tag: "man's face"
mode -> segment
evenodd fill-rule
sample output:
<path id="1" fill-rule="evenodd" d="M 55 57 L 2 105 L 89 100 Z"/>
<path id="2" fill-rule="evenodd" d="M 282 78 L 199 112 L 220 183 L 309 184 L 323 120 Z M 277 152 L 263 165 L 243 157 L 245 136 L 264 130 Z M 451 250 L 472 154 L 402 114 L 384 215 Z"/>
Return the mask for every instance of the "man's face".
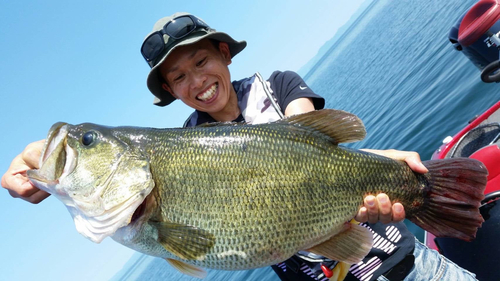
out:
<path id="1" fill-rule="evenodd" d="M 198 110 L 209 113 L 214 113 L 222 111 L 228 104 L 229 98 L 231 94 L 234 90 L 232 86 L 228 66 L 231 62 L 231 57 L 227 43 L 220 43 L 218 50 L 207 38 L 197 43 L 177 48 L 170 54 L 168 58 L 160 67 L 160 73 L 167 83 L 163 85 L 164 89 L 168 91 L 187 105 Z"/>

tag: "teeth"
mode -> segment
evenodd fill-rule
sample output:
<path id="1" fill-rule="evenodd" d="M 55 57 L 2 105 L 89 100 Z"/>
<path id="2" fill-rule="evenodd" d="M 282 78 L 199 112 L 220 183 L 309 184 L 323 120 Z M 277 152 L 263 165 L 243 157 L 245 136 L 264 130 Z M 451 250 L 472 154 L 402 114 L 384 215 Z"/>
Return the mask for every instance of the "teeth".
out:
<path id="1" fill-rule="evenodd" d="M 212 98 L 216 91 L 218 86 L 218 84 L 214 84 L 212 87 L 202 94 L 197 96 L 198 99 L 202 101 L 205 101 L 210 99 L 211 98 Z"/>

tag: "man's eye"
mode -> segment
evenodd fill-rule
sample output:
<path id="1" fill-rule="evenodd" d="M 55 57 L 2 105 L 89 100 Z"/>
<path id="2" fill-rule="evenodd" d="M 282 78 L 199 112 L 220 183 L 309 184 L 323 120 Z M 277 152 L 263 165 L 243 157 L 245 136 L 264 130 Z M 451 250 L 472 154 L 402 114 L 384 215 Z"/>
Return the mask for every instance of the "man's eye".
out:
<path id="1" fill-rule="evenodd" d="M 182 79 L 184 76 L 185 75 L 179 75 L 175 77 L 174 80 L 174 81 L 178 81 Z"/>
<path id="2" fill-rule="evenodd" d="M 201 66 L 205 63 L 206 59 L 206 57 L 201 60 L 196 64 L 197 66 Z"/>

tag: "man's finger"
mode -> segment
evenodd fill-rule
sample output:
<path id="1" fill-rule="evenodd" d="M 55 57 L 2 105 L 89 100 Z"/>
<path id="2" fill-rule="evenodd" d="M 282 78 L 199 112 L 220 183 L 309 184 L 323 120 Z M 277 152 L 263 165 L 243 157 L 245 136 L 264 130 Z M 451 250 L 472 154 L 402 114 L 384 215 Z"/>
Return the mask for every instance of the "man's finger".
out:
<path id="1" fill-rule="evenodd" d="M 379 213 L 378 206 L 376 198 L 372 195 L 369 195 L 365 197 L 364 202 L 364 206 L 367 208 L 368 220 L 369 223 L 377 223 L 379 220 Z"/>
<path id="2" fill-rule="evenodd" d="M 366 207 L 361 207 L 358 211 L 358 213 L 355 218 L 356 221 L 361 222 L 367 222 L 368 220 L 368 216 Z"/>
<path id="3" fill-rule="evenodd" d="M 392 220 L 395 222 L 399 222 L 404 220 L 405 218 L 405 211 L 403 205 L 400 203 L 394 203 L 392 207 Z"/>
<path id="4" fill-rule="evenodd" d="M 45 199 L 50 196 L 50 194 L 42 190 L 39 190 L 35 192 L 35 193 L 28 197 L 18 197 L 26 201 L 34 204 L 38 204 L 39 203 Z"/>
<path id="5" fill-rule="evenodd" d="M 386 194 L 382 193 L 378 194 L 376 198 L 377 200 L 379 211 L 379 221 L 383 223 L 388 223 L 392 221 L 392 205 L 389 198 Z"/>

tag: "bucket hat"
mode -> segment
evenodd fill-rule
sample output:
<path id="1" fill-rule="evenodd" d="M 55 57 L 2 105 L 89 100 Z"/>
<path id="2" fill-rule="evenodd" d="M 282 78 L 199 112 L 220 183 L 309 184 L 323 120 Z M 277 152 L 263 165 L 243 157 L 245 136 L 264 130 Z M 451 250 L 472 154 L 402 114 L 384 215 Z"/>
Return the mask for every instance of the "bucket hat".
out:
<path id="1" fill-rule="evenodd" d="M 228 44 L 231 57 L 233 57 L 245 48 L 247 44 L 246 41 L 237 41 L 227 34 L 211 28 L 201 19 L 188 13 L 176 13 L 170 16 L 162 18 L 156 22 L 151 33 L 147 35 L 141 48 L 141 52 L 146 61 L 151 68 L 150 72 L 147 78 L 147 84 L 148 88 L 155 97 L 153 103 L 158 106 L 166 106 L 176 99 L 167 91 L 161 85 L 165 82 L 159 71 L 159 67 L 167 58 L 172 51 L 181 46 L 197 43 L 201 40 L 206 39 L 212 39 L 217 41 L 224 42 Z M 172 28 L 174 21 L 176 25 L 182 25 L 179 19 L 194 24 L 189 26 L 195 28 L 187 33 L 185 29 L 176 29 Z M 182 36 L 177 36 L 168 31 L 167 25 L 176 32 L 183 33 Z"/>

